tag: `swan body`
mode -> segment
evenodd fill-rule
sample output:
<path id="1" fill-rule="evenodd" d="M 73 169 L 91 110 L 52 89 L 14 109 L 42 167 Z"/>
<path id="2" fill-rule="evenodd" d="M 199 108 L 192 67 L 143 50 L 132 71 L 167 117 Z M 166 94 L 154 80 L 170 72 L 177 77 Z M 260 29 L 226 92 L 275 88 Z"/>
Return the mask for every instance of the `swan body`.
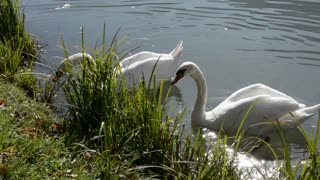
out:
<path id="1" fill-rule="evenodd" d="M 154 75 L 157 80 L 157 84 L 161 80 L 167 81 L 171 79 L 177 69 L 177 65 L 178 61 L 181 56 L 183 48 L 183 43 L 184 42 L 180 41 L 175 48 L 168 54 L 157 53 L 145 51 L 140 52 L 126 58 L 119 63 L 120 67 L 120 72 L 117 73 L 121 80 L 124 80 L 126 87 L 131 90 L 138 87 L 140 80 L 144 77 L 147 86 L 150 79 Z M 150 85 L 150 87 L 153 87 L 153 79 Z"/>
<path id="2" fill-rule="evenodd" d="M 228 133 L 236 133 L 246 113 L 253 104 L 253 107 L 244 122 L 242 128 L 247 134 L 263 136 L 267 133 L 275 130 L 273 125 L 277 126 L 277 119 L 281 127 L 284 130 L 297 127 L 299 123 L 302 123 L 319 111 L 320 107 L 320 104 L 308 107 L 298 102 L 290 96 L 262 84 L 254 84 L 240 89 L 233 93 L 215 108 L 213 110 L 206 112 L 205 108 L 207 101 L 207 84 L 204 76 L 199 67 L 195 63 L 189 62 L 185 62 L 179 66 L 175 79 L 170 83 L 173 85 L 186 75 L 190 75 L 195 81 L 198 89 L 196 102 L 192 113 L 191 120 L 194 124 L 211 129 L 219 130 L 221 129 Z"/>
<path id="3" fill-rule="evenodd" d="M 163 80 L 170 80 L 174 74 L 177 67 L 178 60 L 181 56 L 183 48 L 183 43 L 184 42 L 180 41 L 175 48 L 168 54 L 164 54 L 145 51 L 140 52 L 136 54 L 130 56 L 122 60 L 119 64 L 119 68 L 114 69 L 118 77 L 117 90 L 120 86 L 120 81 L 124 82 L 126 87 L 130 90 L 138 87 L 140 81 L 143 76 L 148 83 L 155 65 L 156 65 L 153 75 L 155 75 L 158 81 Z M 94 66 L 96 65 L 94 58 L 90 55 L 86 53 L 77 53 L 70 56 L 61 61 L 58 65 L 58 68 L 53 78 L 54 81 L 56 81 L 67 71 L 68 67 L 73 67 L 82 63 L 85 58 Z M 149 87 L 153 87 L 153 80 L 151 86 Z"/>

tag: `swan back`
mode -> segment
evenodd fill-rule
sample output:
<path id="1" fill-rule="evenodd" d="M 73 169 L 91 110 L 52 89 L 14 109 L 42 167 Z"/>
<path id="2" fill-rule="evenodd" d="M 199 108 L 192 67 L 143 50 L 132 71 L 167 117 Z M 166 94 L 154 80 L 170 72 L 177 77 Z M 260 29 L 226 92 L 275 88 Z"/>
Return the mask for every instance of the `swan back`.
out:
<path id="1" fill-rule="evenodd" d="M 240 100 L 245 98 L 254 96 L 262 94 L 268 95 L 272 97 L 281 97 L 289 99 L 294 100 L 293 98 L 281 92 L 267 86 L 263 84 L 259 83 L 251 85 L 250 85 L 240 89 L 235 92 L 228 97 L 225 101 L 231 101 L 231 102 Z"/>
<path id="2" fill-rule="evenodd" d="M 270 109 L 270 114 L 272 111 L 275 116 L 275 117 L 279 117 L 284 114 L 283 113 L 283 112 L 287 112 L 296 110 L 296 109 L 305 107 L 305 105 L 297 102 L 296 100 L 289 96 L 281 92 L 262 84 L 258 83 L 259 84 L 254 84 L 240 89 L 233 93 L 220 104 L 216 107 L 217 110 L 223 108 L 228 107 L 231 105 L 236 105 L 240 106 L 241 104 L 245 102 L 254 103 L 254 101 L 258 101 L 257 102 L 255 106 L 257 106 L 260 104 L 264 106 L 265 112 L 267 112 L 267 109 Z"/>
<path id="3" fill-rule="evenodd" d="M 149 82 L 150 77 L 153 75 L 159 80 L 170 80 L 174 73 L 176 69 L 178 60 L 182 53 L 183 47 L 183 43 L 182 41 L 178 43 L 175 49 L 168 54 L 162 54 L 145 51 L 135 54 L 127 58 L 120 62 L 120 71 L 118 74 L 126 84 L 127 88 L 130 89 L 137 88 L 142 77 L 144 77 L 146 82 Z M 153 87 L 153 81 L 151 81 L 150 87 Z"/>
<path id="4" fill-rule="evenodd" d="M 130 56 L 124 59 L 119 63 L 121 69 L 122 68 L 126 67 L 130 66 L 130 65 L 135 63 L 141 61 L 151 58 L 157 58 L 162 54 L 147 51 L 144 51 L 137 53 Z"/>

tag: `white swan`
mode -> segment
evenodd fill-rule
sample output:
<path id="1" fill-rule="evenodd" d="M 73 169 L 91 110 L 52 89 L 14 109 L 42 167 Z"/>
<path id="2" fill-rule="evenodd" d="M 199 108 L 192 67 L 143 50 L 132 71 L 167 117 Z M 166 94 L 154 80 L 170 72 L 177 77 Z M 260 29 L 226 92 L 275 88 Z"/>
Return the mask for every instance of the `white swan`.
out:
<path id="1" fill-rule="evenodd" d="M 144 77 L 146 82 L 149 82 L 150 77 L 152 73 L 154 66 L 156 65 L 153 75 L 155 75 L 158 81 L 163 80 L 170 80 L 174 74 L 177 67 L 178 60 L 181 56 L 183 48 L 183 43 L 184 42 L 180 41 L 175 48 L 168 54 L 164 54 L 145 51 L 140 52 L 136 54 L 130 56 L 122 60 L 119 64 L 119 72 L 116 67 L 115 70 L 119 79 L 118 84 L 118 88 L 120 84 L 120 80 L 124 82 L 127 88 L 131 90 L 138 87 L 140 80 Z M 70 56 L 59 63 L 57 70 L 53 78 L 54 81 L 56 81 L 66 72 L 68 66 L 72 67 L 78 65 L 82 63 L 84 58 L 89 60 L 95 67 L 95 61 L 92 56 L 86 53 L 77 53 Z M 153 87 L 153 80 L 150 86 Z"/>
<path id="2" fill-rule="evenodd" d="M 253 107 L 243 125 L 243 129 L 248 134 L 266 137 L 266 133 L 274 130 L 273 124 L 277 125 L 276 120 L 280 122 L 281 127 L 285 130 L 298 126 L 297 120 L 302 123 L 313 115 L 318 112 L 320 108 L 320 104 L 310 107 L 305 107 L 305 105 L 299 103 L 294 99 L 283 93 L 262 84 L 254 84 L 238 90 L 232 94 L 225 100 L 215 108 L 213 110 L 206 112 L 205 109 L 207 101 L 207 84 L 204 76 L 199 67 L 194 63 L 190 62 L 186 62 L 181 64 L 176 73 L 176 77 L 171 84 L 174 85 L 182 78 L 188 75 L 194 79 L 198 87 L 197 97 L 192 114 L 191 119 L 193 123 L 206 128 L 218 130 L 222 128 L 226 133 L 236 133 L 245 114 L 253 103 L 257 103 Z"/>
<path id="3" fill-rule="evenodd" d="M 168 54 L 157 53 L 145 51 L 138 53 L 126 58 L 120 62 L 120 74 L 118 71 L 118 75 L 120 75 L 122 80 L 124 80 L 125 84 L 128 89 L 133 89 L 138 87 L 140 81 L 144 76 L 146 83 L 147 87 L 152 74 L 153 68 L 154 70 L 153 74 L 157 80 L 157 84 L 161 80 L 170 80 L 174 74 L 177 68 L 178 61 L 181 56 L 183 48 L 183 41 L 180 41 L 175 48 Z M 153 79 L 150 85 L 150 87 L 153 87 Z M 155 70 L 154 68 L 155 64 L 156 65 Z"/>

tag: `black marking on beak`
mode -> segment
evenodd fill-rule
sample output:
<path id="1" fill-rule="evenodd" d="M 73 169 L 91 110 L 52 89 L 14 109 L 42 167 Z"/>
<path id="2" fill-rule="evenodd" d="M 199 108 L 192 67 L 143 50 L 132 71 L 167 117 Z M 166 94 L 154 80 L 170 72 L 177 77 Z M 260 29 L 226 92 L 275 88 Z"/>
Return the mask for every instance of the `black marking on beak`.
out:
<path id="1" fill-rule="evenodd" d="M 176 72 L 176 77 L 175 78 L 171 83 L 171 85 L 175 85 L 178 81 L 184 77 L 184 72 L 185 74 L 186 69 L 181 69 Z"/>

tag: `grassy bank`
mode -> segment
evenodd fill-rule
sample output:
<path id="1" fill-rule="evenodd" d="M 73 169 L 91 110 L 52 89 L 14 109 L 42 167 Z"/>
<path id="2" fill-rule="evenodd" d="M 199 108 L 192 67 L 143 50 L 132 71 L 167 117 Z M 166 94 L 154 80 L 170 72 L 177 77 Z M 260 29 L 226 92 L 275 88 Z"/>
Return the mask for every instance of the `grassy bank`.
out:
<path id="1" fill-rule="evenodd" d="M 94 68 L 85 62 L 81 66 L 79 73 L 72 72 L 57 84 L 49 80 L 44 82 L 46 89 L 36 89 L 43 101 L 51 102 L 57 87 L 61 87 L 66 96 L 66 103 L 69 110 L 64 119 L 58 118 L 48 104 L 36 102 L 36 98 L 26 96 L 26 92 L 18 88 L 15 84 L 22 84 L 35 90 L 33 77 L 20 72 L 30 71 L 35 53 L 33 39 L 25 32 L 23 16 L 19 14 L 18 1 L 3 0 L 1 6 L 1 16 L 5 16 L 6 20 L 0 19 L 2 31 L 6 38 L 1 39 L 0 51 L 4 54 L 0 54 L 5 59 L 1 65 L 0 94 L 0 179 L 18 179 L 22 177 L 29 179 L 138 179 L 147 178 L 170 179 L 239 179 L 243 173 L 251 173 L 237 170 L 234 156 L 230 155 L 226 145 L 229 138 L 224 135 L 219 136 L 214 142 L 207 143 L 200 134 L 192 135 L 186 131 L 181 121 L 184 114 L 174 117 L 168 117 L 165 113 L 167 92 L 161 85 L 159 89 L 145 87 L 143 82 L 136 91 L 130 92 L 123 86 L 120 91 L 116 92 L 115 88 L 117 80 L 113 71 L 117 66 L 122 57 L 118 52 L 118 47 L 121 42 L 114 38 L 110 45 L 105 44 L 106 35 L 103 29 L 101 48 L 92 52 L 96 62 Z M 320 131 L 319 123 L 316 135 L 310 135 L 302 130 L 310 157 L 295 167 L 291 166 L 290 154 L 285 141 L 285 133 L 279 129 L 279 134 L 283 140 L 283 147 L 284 162 L 282 168 L 279 168 L 280 176 L 275 174 L 274 179 L 319 179 L 320 159 L 317 144 Z M 236 154 L 243 139 L 240 131 L 232 144 Z M 16 24 L 13 19 L 18 19 Z"/>
<path id="2" fill-rule="evenodd" d="M 0 136 L 0 178 L 9 179 L 19 179 L 23 177 L 27 179 L 45 179 L 71 177 L 93 178 L 94 174 L 90 169 L 90 162 L 85 153 L 79 153 L 76 145 L 66 145 L 65 140 L 64 130 L 61 126 L 61 120 L 58 119 L 47 106 L 38 103 L 26 96 L 25 92 L 10 83 L 0 80 L 0 127 L 1 131 Z"/>

